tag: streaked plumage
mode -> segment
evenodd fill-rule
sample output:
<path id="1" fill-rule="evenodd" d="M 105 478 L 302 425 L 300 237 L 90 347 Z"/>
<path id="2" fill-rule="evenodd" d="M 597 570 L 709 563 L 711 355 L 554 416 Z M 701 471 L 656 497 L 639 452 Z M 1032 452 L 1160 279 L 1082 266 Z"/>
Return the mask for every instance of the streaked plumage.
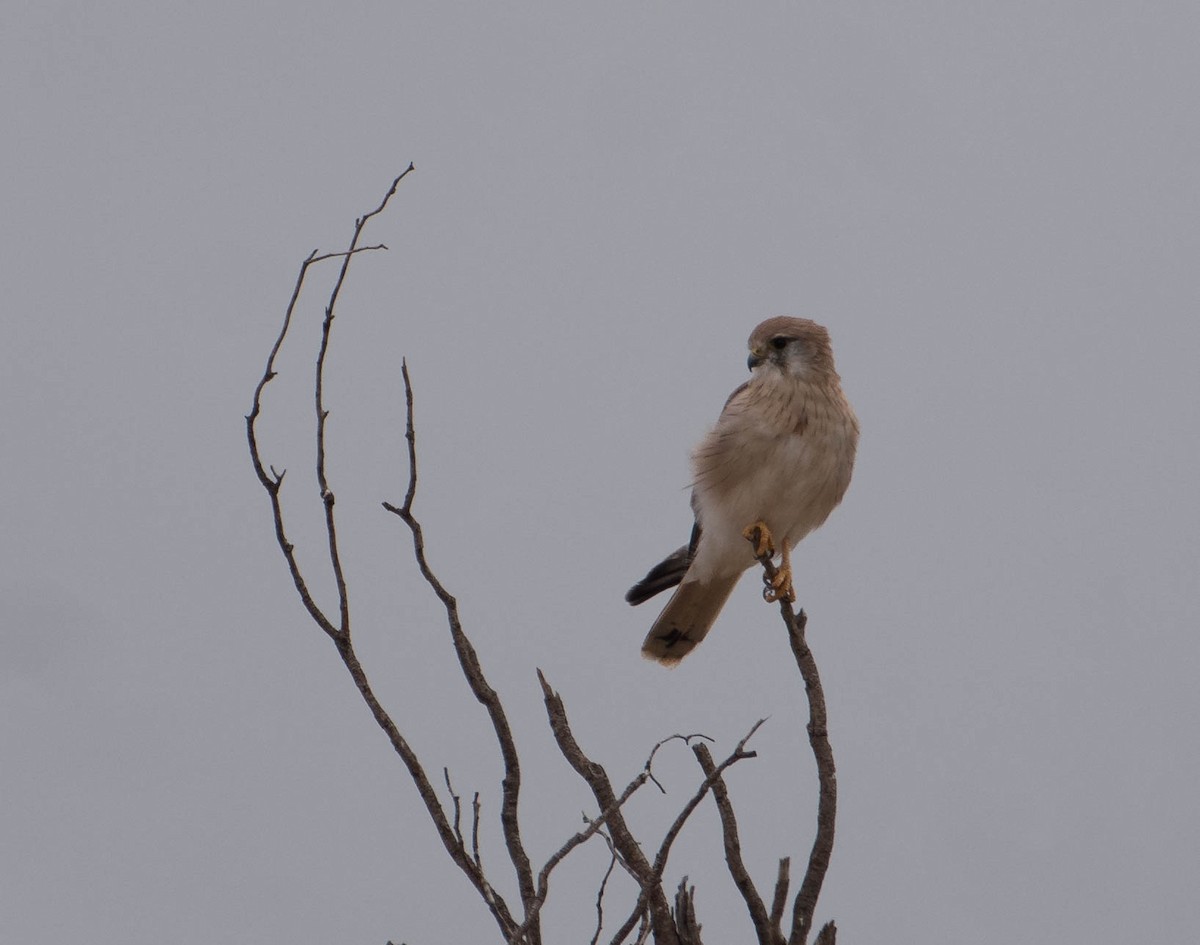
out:
<path id="1" fill-rule="evenodd" d="M 822 524 L 842 498 L 850 482 L 858 436 L 858 421 L 839 384 L 827 330 L 811 320 L 779 316 L 760 323 L 749 338 L 751 379 L 732 393 L 714 427 L 692 452 L 694 529 L 691 541 L 659 564 L 625 596 L 635 605 L 677 584 L 677 589 L 648 634 L 642 648 L 643 656 L 672 666 L 704 639 L 743 572 L 755 562 L 742 530 L 757 522 L 765 522 L 785 560 L 793 545 Z"/>

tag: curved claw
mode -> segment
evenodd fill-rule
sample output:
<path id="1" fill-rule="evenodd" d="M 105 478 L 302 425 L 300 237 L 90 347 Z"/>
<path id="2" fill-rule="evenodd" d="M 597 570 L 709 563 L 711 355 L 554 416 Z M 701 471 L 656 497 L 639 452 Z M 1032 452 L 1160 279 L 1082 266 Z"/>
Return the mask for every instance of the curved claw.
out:
<path id="1" fill-rule="evenodd" d="M 755 558 L 771 558 L 776 554 L 772 535 L 765 522 L 760 519 L 743 529 L 742 536 L 753 544 Z"/>
<path id="2" fill-rule="evenodd" d="M 783 600 L 789 603 L 795 602 L 796 598 L 790 565 L 784 565 L 777 570 L 773 578 L 767 576 L 764 572 L 763 579 L 764 584 L 763 597 L 766 602 L 773 603 Z"/>

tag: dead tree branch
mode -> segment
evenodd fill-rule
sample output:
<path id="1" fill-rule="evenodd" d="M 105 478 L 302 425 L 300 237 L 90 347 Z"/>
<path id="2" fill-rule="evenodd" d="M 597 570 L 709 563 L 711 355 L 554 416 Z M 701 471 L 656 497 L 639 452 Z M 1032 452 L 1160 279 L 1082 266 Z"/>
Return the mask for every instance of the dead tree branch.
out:
<path id="1" fill-rule="evenodd" d="M 721 819 L 727 866 L 745 902 L 760 945 L 807 945 L 815 909 L 832 848 L 837 781 L 828 739 L 824 698 L 815 663 L 805 640 L 806 617 L 781 599 L 781 612 L 809 700 L 809 741 L 817 761 L 820 792 L 817 836 L 794 904 L 790 934 L 781 931 L 789 890 L 789 859 L 781 859 L 770 911 L 751 880 L 742 858 L 736 815 L 723 774 L 734 764 L 757 755 L 745 747 L 764 721 L 757 722 L 720 764 L 715 763 L 702 735 L 672 735 L 653 746 L 642 769 L 618 795 L 604 767 L 587 757 L 572 733 L 563 701 L 538 671 L 551 732 L 562 755 L 590 789 L 600 812 L 549 856 L 536 876 L 522 838 L 518 806 L 523 778 L 516 743 L 501 699 L 486 677 L 476 651 L 461 623 L 457 600 L 444 586 L 428 561 L 424 531 L 414 512 L 418 481 L 413 387 L 406 361 L 401 366 L 405 392 L 408 483 L 402 505 L 382 504 L 409 527 L 417 568 L 444 608 L 450 638 L 468 687 L 487 714 L 503 767 L 499 821 L 521 901 L 520 919 L 485 874 L 480 851 L 481 794 L 473 793 L 469 841 L 465 833 L 462 797 L 453 788 L 448 768 L 442 767 L 451 810 L 447 812 L 423 764 L 374 691 L 355 650 L 351 628 L 350 594 L 339 545 L 334 496 L 327 469 L 326 432 L 330 413 L 324 401 L 325 372 L 338 300 L 352 261 L 361 253 L 388 249 L 384 244 L 359 245 L 366 224 L 386 209 L 400 182 L 413 170 L 412 164 L 394 180 L 377 207 L 357 218 L 348 248 L 342 252 L 310 253 L 302 263 L 283 320 L 254 393 L 245 427 L 253 469 L 269 498 L 276 539 L 303 607 L 315 624 L 330 638 L 360 695 L 407 770 L 446 851 L 483 900 L 507 945 L 542 945 L 541 912 L 548 898 L 552 873 L 570 853 L 600 834 L 612 854 L 596 895 L 594 945 L 603 930 L 606 889 L 617 864 L 634 879 L 638 899 L 610 943 L 622 945 L 633 935 L 638 945 L 652 937 L 656 945 L 702 945 L 692 888 L 685 875 L 671 899 L 663 885 L 671 849 L 694 811 L 711 790 Z M 312 265 L 331 259 L 342 261 L 323 311 L 314 382 L 316 478 L 323 515 L 328 572 L 338 597 L 335 617 L 317 603 L 285 526 L 282 491 L 286 470 L 278 471 L 262 459 L 258 433 L 265 388 L 277 376 L 276 359 L 292 327 L 297 305 Z M 655 756 L 663 746 L 678 739 L 691 747 L 705 776 L 666 831 L 651 859 L 628 825 L 622 808 L 648 780 L 667 793 L 652 771 Z M 813 945 L 835 945 L 836 929 L 831 922 L 822 929 Z M 768 582 L 778 573 L 769 559 L 760 558 Z"/>
<path id="2" fill-rule="evenodd" d="M 334 511 L 335 502 L 326 471 L 325 429 L 329 414 L 323 403 L 325 365 L 338 298 L 353 258 L 361 252 L 385 246 L 360 247 L 358 243 L 366 223 L 384 210 L 402 180 L 415 169 L 411 165 L 394 180 L 377 207 L 357 219 L 349 246 L 345 252 L 319 254 L 314 250 L 303 262 L 279 332 L 269 354 L 265 370 L 254 391 L 251 411 L 246 418 L 249 449 L 256 474 L 270 500 L 277 542 L 286 561 L 299 597 L 313 621 L 330 637 L 365 703 L 409 772 L 447 852 L 483 898 L 503 934 L 507 936 L 517 925 L 504 899 L 492 887 L 472 853 L 467 850 L 456 827 L 450 822 L 420 761 L 388 713 L 378 701 L 353 646 L 350 623 L 349 592 L 341 565 Z M 311 265 L 335 257 L 343 261 L 325 309 L 314 387 L 316 419 L 317 480 L 322 503 L 329 558 L 338 597 L 338 619 L 336 624 L 315 602 L 287 534 L 280 493 L 285 474 L 262 462 L 256 427 L 262 411 L 262 395 L 267 384 L 277 376 L 275 361 L 293 323 L 295 309 Z"/>
<path id="3" fill-rule="evenodd" d="M 789 603 L 781 600 L 781 610 L 788 625 L 789 642 L 804 681 L 810 709 L 810 717 L 807 727 L 810 743 L 818 769 L 819 793 L 816 835 L 802 883 L 794 904 L 792 929 L 789 938 L 790 945 L 804 945 L 812 926 L 815 909 L 833 849 L 836 817 L 837 795 L 836 769 L 831 745 L 828 737 L 826 705 L 817 665 L 805 638 L 807 616 L 803 610 L 793 613 Z"/>
<path id="4" fill-rule="evenodd" d="M 760 945 L 783 945 L 783 938 L 776 927 L 772 927 L 765 905 L 747 871 L 742 858 L 736 818 L 724 780 L 717 773 L 712 757 L 706 746 L 700 745 L 693 749 L 697 759 L 707 778 L 712 780 L 712 791 L 722 824 L 727 866 L 736 886 L 744 899 Z"/>
<path id="5" fill-rule="evenodd" d="M 661 945 L 679 945 L 670 913 L 670 907 L 660 883 L 654 881 L 653 868 L 627 825 L 605 769 L 587 757 L 573 736 L 562 700 L 551 688 L 539 669 L 538 677 L 541 684 L 552 732 L 561 752 L 572 767 L 589 786 L 600 809 L 608 812 L 608 826 L 613 843 L 623 860 L 630 866 L 642 890 L 638 903 L 648 902 L 655 941 Z M 632 928 L 632 923 L 616 941 L 622 941 Z"/>
<path id="6" fill-rule="evenodd" d="M 384 501 L 383 507 L 400 518 L 410 528 L 415 556 L 421 573 L 444 607 L 453 644 L 463 673 L 474 696 L 484 707 L 490 719 L 502 758 L 505 772 L 502 784 L 501 825 L 507 848 L 517 876 L 519 892 L 527 910 L 536 899 L 532 868 L 521 838 L 518 816 L 518 804 L 521 781 L 519 757 L 505 710 L 497 693 L 488 683 L 476 651 L 462 627 L 456 598 L 449 593 L 433 571 L 427 560 L 423 528 L 413 512 L 418 480 L 413 390 L 407 364 L 401 361 L 406 401 L 406 432 L 409 466 L 409 483 L 403 503 L 400 507 Z M 528 913 L 521 927 L 530 937 L 531 945 L 539 945 L 540 935 L 535 913 L 531 924 Z M 515 930 L 510 928 L 506 933 L 511 937 Z"/>
<path id="7" fill-rule="evenodd" d="M 836 937 L 837 929 L 835 923 L 830 921 L 823 926 L 814 942 L 814 945 L 836 945 Z"/>
<path id="8" fill-rule="evenodd" d="M 607 817 L 612 843 L 638 884 L 640 892 L 632 912 L 611 940 L 612 945 L 620 945 L 629 935 L 642 916 L 647 913 L 656 943 L 688 945 L 688 941 L 682 938 L 661 883 L 671 847 L 687 820 L 716 780 L 729 767 L 741 760 L 756 757 L 756 753 L 745 750 L 745 746 L 765 720 L 758 721 L 724 761 L 702 783 L 669 828 L 660 845 L 652 865 L 627 825 L 620 808 L 623 801 L 618 802 L 605 769 L 586 755 L 572 733 L 562 700 L 552 689 L 539 669 L 539 675 L 552 732 L 564 757 L 589 786 L 602 810 L 610 811 Z"/>
<path id="9" fill-rule="evenodd" d="M 597 893 L 596 904 L 597 923 L 594 933 L 590 941 L 590 945 L 597 945 L 603 929 L 603 901 L 609 880 L 617 864 L 618 858 L 615 850 L 609 842 L 609 847 L 611 856 L 609 864 L 603 876 Z"/>
<path id="10" fill-rule="evenodd" d="M 814 912 L 831 856 L 834 840 L 837 799 L 836 767 L 829 739 L 825 698 L 817 666 L 805 637 L 807 617 L 804 611 L 795 612 L 786 597 L 779 597 L 780 612 L 786 627 L 790 646 L 804 683 L 809 707 L 808 736 L 817 766 L 819 791 L 816 835 L 801 886 L 794 901 L 791 929 L 787 939 L 789 945 L 805 945 L 812 928 Z M 767 554 L 757 558 L 763 569 L 765 586 L 770 586 L 778 571 Z M 759 536 L 757 527 L 749 537 L 757 548 Z M 836 935 L 836 929 L 829 923 L 830 935 Z"/>
<path id="11" fill-rule="evenodd" d="M 682 945 L 701 945 L 701 927 L 695 915 L 694 904 L 695 887 L 688 885 L 688 877 L 684 876 L 681 880 L 677 890 L 673 910 L 673 915 Z"/>
<path id="12" fill-rule="evenodd" d="M 772 930 L 779 933 L 778 938 L 782 939 L 782 919 L 786 906 L 789 887 L 790 857 L 782 857 L 779 863 L 777 878 L 769 921 Z"/>
<path id="13" fill-rule="evenodd" d="M 513 934 L 512 942 L 519 942 L 527 927 L 538 915 L 548 896 L 550 874 L 569 853 L 603 830 L 610 819 L 619 815 L 620 810 L 636 791 L 648 781 L 652 781 L 662 791 L 662 786 L 653 775 L 652 766 L 655 757 L 660 748 L 672 741 L 681 740 L 687 743 L 696 738 L 708 738 L 703 735 L 672 735 L 658 742 L 652 749 L 641 771 L 599 816 L 589 821 L 587 827 L 570 838 L 551 856 L 538 874 L 537 894 L 532 908 L 527 909 L 527 921 Z M 597 899 L 597 910 L 602 921 L 601 903 L 604 886 L 611 871 L 611 864 Z M 619 857 L 610 836 L 606 836 L 615 863 Z M 539 669 L 538 674 L 544 692 L 548 690 L 548 684 Z M 561 716 L 566 725 L 565 708 Z M 596 935 L 600 934 L 598 925 Z"/>

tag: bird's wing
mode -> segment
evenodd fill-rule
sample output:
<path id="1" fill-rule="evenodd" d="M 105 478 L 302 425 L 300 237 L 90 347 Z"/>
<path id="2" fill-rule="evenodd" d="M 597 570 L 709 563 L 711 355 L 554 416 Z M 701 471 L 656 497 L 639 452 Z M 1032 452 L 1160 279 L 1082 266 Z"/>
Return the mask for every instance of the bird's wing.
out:
<path id="1" fill-rule="evenodd" d="M 645 577 L 635 584 L 626 594 L 626 600 L 632 605 L 640 604 L 661 592 L 679 584 L 690 566 L 699 545 L 701 531 L 699 522 L 695 522 L 688 545 L 679 548 L 650 570 Z"/>

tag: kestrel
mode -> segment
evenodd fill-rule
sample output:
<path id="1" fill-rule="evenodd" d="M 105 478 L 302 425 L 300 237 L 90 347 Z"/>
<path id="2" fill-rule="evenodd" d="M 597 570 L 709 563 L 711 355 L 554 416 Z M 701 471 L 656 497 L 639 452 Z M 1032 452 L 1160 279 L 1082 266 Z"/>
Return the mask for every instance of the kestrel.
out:
<path id="1" fill-rule="evenodd" d="M 841 388 L 827 330 L 809 319 L 778 316 L 760 323 L 750 336 L 748 366 L 753 376 L 732 393 L 714 427 L 692 452 L 694 526 L 689 544 L 672 553 L 626 593 L 627 602 L 636 605 L 675 585 L 679 586 L 645 638 L 641 654 L 666 665 L 675 665 L 705 638 L 743 572 L 755 563 L 755 553 L 782 554 L 777 579 L 763 591 L 766 600 L 794 599 L 789 552 L 800 540 L 823 523 L 843 498 L 851 479 L 859 430 L 857 419 Z"/>

